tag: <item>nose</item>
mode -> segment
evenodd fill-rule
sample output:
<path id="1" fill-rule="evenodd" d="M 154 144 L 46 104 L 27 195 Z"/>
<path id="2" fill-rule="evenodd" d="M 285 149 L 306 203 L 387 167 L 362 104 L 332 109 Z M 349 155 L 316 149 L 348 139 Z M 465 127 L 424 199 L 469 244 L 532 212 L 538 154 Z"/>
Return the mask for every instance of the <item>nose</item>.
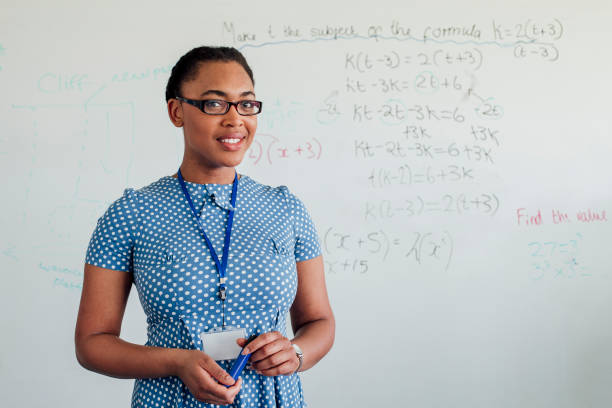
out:
<path id="1" fill-rule="evenodd" d="M 236 104 L 230 106 L 230 108 L 227 113 L 223 116 L 223 121 L 224 125 L 229 126 L 238 126 L 242 125 L 243 121 L 243 116 L 238 113 Z"/>

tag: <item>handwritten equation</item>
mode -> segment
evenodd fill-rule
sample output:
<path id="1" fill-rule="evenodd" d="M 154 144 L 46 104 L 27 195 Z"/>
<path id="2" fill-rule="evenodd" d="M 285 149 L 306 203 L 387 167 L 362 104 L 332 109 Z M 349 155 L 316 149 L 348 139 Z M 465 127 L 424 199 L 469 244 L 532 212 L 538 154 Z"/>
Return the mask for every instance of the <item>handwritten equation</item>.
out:
<path id="1" fill-rule="evenodd" d="M 535 280 L 550 279 L 568 279 L 592 276 L 592 272 L 581 256 L 581 249 L 584 236 L 580 233 L 576 233 L 574 237 L 566 240 L 559 240 L 533 241 L 528 243 L 527 246 L 531 260 L 530 276 Z"/>
<path id="2" fill-rule="evenodd" d="M 449 107 L 433 107 L 427 104 L 416 104 L 408 105 L 402 99 L 392 98 L 379 105 L 373 105 L 366 103 L 352 103 L 348 113 L 354 123 L 370 122 L 375 120 L 385 125 L 400 125 L 408 121 L 430 122 L 437 123 L 444 122 L 452 124 L 459 124 L 466 121 L 466 113 L 457 106 Z M 476 119 L 499 120 L 504 116 L 505 109 L 492 98 L 484 98 L 469 90 L 468 95 L 477 99 L 477 103 L 472 110 Z M 339 106 L 339 93 L 335 90 L 324 100 L 322 106 L 318 109 L 317 120 L 322 124 L 332 124 L 344 114 L 347 110 Z"/>
<path id="3" fill-rule="evenodd" d="M 421 67 L 427 67 L 432 66 L 436 67 L 453 66 L 469 67 L 477 70 L 481 68 L 483 60 L 483 54 L 481 50 L 474 47 L 457 49 L 456 47 L 444 49 L 426 50 L 422 52 L 407 52 L 400 50 L 392 50 L 386 53 L 375 54 L 365 51 L 351 52 L 345 53 L 344 66 L 345 70 L 365 73 L 386 68 L 392 70 L 414 65 Z"/>
<path id="4" fill-rule="evenodd" d="M 462 158 L 471 162 L 481 162 L 490 164 L 494 164 L 493 154 L 492 152 L 493 148 L 483 147 L 479 145 L 459 145 L 454 142 L 443 146 L 427 144 L 418 142 L 412 143 L 405 143 L 399 140 L 392 140 L 382 143 L 372 144 L 366 140 L 355 140 L 353 153 L 356 158 L 369 159 L 383 156 L 387 158 L 405 158 L 409 157 L 435 159 L 439 157 L 454 158 Z"/>
<path id="5" fill-rule="evenodd" d="M 356 61 L 349 55 L 349 68 L 363 71 L 376 68 L 376 63 L 389 68 L 399 68 L 401 63 L 412 63 L 416 59 L 421 65 L 467 64 L 476 69 L 481 68 L 483 57 L 480 47 L 496 47 L 510 50 L 512 56 L 520 60 L 533 57 L 546 61 L 555 62 L 559 57 L 559 50 L 555 44 L 563 38 L 565 29 L 561 21 L 556 17 L 541 19 L 528 18 L 509 23 L 493 19 L 488 22 L 420 26 L 407 24 L 401 20 L 395 18 L 386 24 L 330 24 L 320 25 L 272 24 L 256 27 L 251 26 L 247 27 L 239 26 L 233 21 L 223 21 L 222 26 L 222 34 L 228 42 L 240 48 L 270 46 L 290 42 L 311 42 L 335 40 L 373 40 L 377 42 L 392 41 L 410 41 L 420 45 L 434 44 L 437 48 L 429 52 L 412 54 L 392 53 L 367 58 L 357 53 Z M 460 44 L 464 46 L 460 53 L 447 50 L 439 45 Z"/>
<path id="6" fill-rule="evenodd" d="M 497 195 L 493 193 L 467 194 L 462 193 L 457 194 L 444 194 L 433 199 L 427 199 L 419 195 L 414 197 L 395 200 L 369 200 L 364 203 L 364 217 L 365 221 L 378 221 L 387 219 L 402 218 L 407 218 L 425 215 L 438 214 L 456 215 L 473 214 L 477 214 L 495 216 L 500 208 L 500 201 Z"/>
<path id="7" fill-rule="evenodd" d="M 258 137 L 253 142 L 246 154 L 244 159 L 255 165 L 262 163 L 262 161 L 271 165 L 280 160 L 320 160 L 323 151 L 323 147 L 321 143 L 317 138 L 313 137 L 307 140 L 286 142 L 276 136 L 258 133 Z"/>
<path id="8" fill-rule="evenodd" d="M 474 169 L 456 165 L 450 165 L 438 168 L 430 166 L 420 169 L 416 169 L 409 165 L 405 164 L 394 168 L 373 168 L 368 178 L 368 185 L 374 188 L 395 187 L 407 187 L 422 184 L 433 184 L 445 182 L 449 182 L 454 183 L 464 181 L 472 181 L 476 178 Z"/>
<path id="9" fill-rule="evenodd" d="M 438 271 L 447 271 L 453 258 L 454 245 L 452 236 L 447 231 L 439 232 L 418 232 L 395 234 L 382 230 L 375 230 L 357 234 L 347 232 L 340 228 L 328 227 L 323 235 L 323 247 L 326 253 L 326 272 L 330 274 L 345 273 L 365 274 L 370 273 L 380 273 L 381 268 L 374 268 L 374 263 L 387 261 L 391 257 L 398 257 L 403 260 L 408 272 L 416 266 L 431 266 Z"/>

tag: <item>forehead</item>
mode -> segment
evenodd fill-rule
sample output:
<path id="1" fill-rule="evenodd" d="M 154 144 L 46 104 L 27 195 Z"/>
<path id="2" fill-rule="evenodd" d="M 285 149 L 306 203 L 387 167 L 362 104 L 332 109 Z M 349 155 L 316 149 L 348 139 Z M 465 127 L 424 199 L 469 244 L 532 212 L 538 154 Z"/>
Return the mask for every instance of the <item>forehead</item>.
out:
<path id="1" fill-rule="evenodd" d="M 194 98 L 210 90 L 221 91 L 229 95 L 238 95 L 248 91 L 254 92 L 253 84 L 250 78 L 244 69 L 239 63 L 232 61 L 229 62 L 217 61 L 205 62 L 199 64 L 195 78 L 183 82 L 181 88 L 183 96 Z"/>

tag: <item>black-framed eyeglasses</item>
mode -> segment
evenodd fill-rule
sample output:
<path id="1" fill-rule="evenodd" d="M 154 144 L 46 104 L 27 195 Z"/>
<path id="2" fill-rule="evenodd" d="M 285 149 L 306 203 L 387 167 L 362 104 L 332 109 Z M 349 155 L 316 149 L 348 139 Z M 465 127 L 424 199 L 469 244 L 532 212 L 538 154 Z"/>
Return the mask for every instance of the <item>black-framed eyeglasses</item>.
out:
<path id="1" fill-rule="evenodd" d="M 245 116 L 250 116 L 259 114 L 262 110 L 262 102 L 254 100 L 242 100 L 237 102 L 233 102 L 217 99 L 193 100 L 177 96 L 175 99 L 187 103 L 196 107 L 206 114 L 213 115 L 223 115 L 227 113 L 232 106 L 235 106 L 238 114 Z"/>

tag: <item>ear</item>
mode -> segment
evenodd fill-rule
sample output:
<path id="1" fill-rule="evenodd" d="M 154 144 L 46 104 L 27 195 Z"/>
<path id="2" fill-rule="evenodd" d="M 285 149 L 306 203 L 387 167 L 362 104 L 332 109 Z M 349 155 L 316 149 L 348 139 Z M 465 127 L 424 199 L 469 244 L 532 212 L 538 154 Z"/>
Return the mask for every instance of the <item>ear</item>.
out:
<path id="1" fill-rule="evenodd" d="M 173 98 L 167 101 L 167 106 L 169 117 L 173 124 L 177 127 L 183 127 L 183 113 L 182 104 L 176 99 Z"/>

